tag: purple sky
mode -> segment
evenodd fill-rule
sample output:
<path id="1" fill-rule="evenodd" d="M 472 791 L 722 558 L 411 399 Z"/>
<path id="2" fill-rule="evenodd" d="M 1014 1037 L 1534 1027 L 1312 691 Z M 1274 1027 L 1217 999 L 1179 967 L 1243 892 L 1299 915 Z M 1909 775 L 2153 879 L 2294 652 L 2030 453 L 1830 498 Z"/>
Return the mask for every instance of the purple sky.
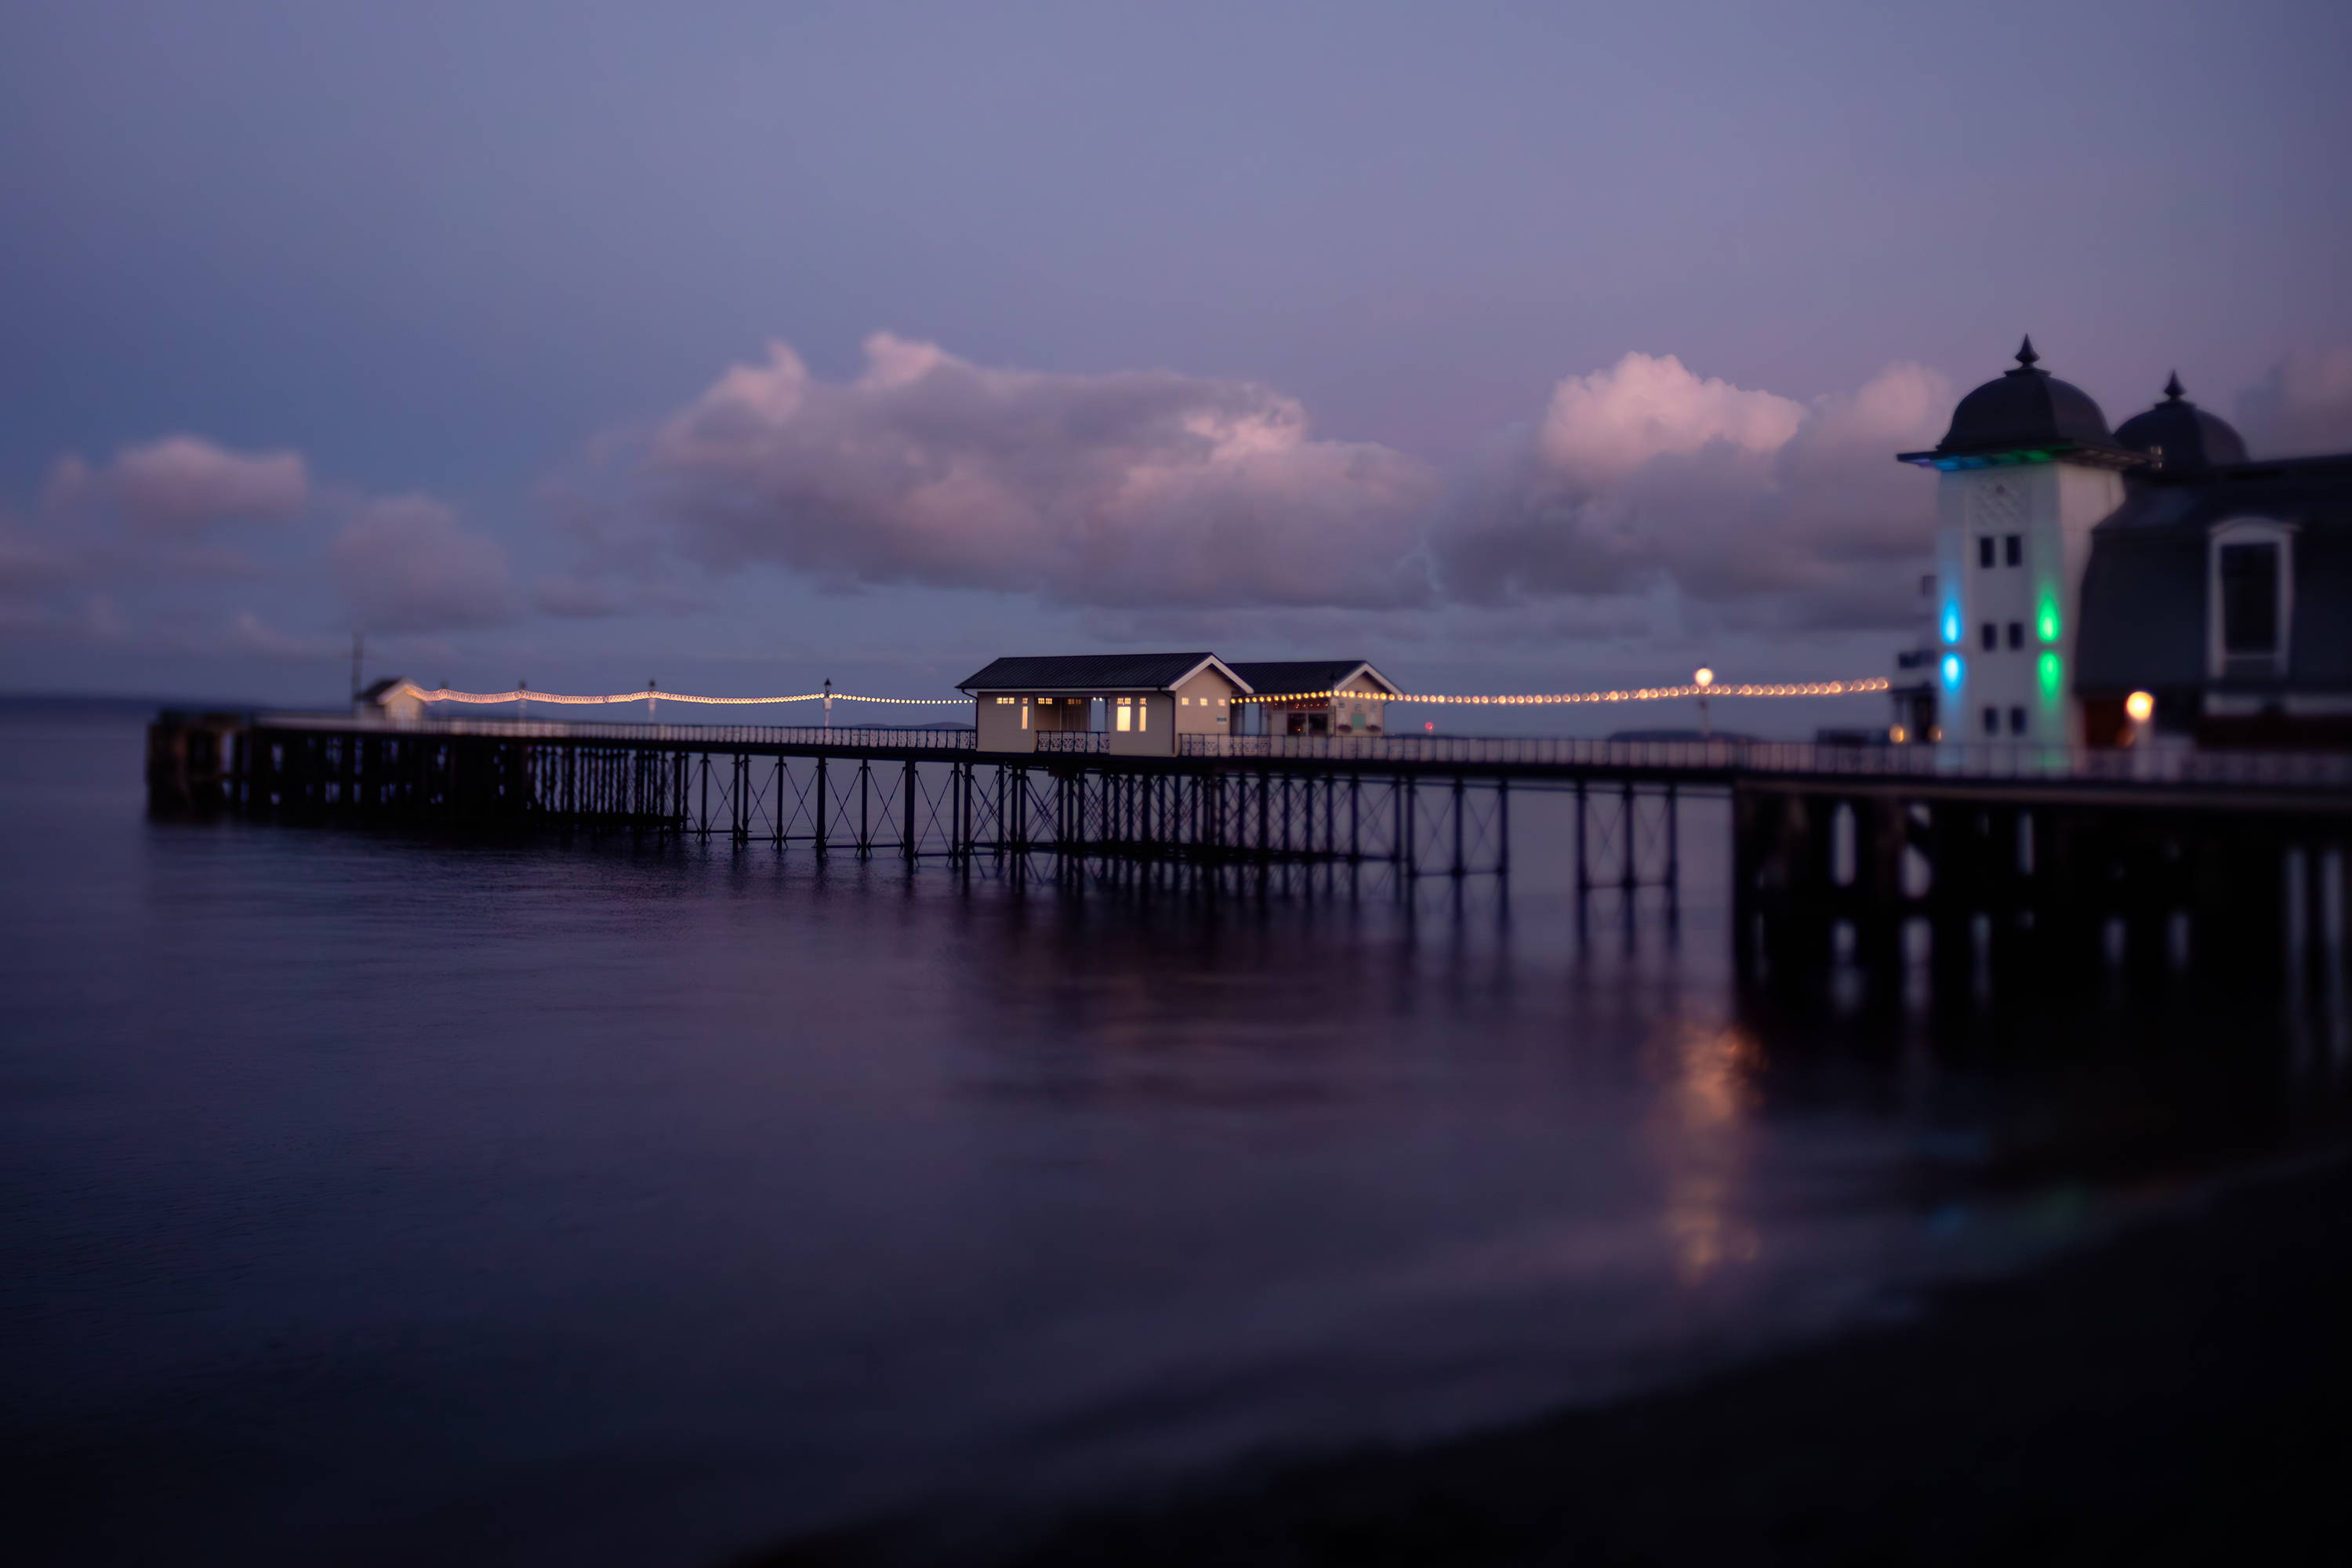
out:
<path id="1" fill-rule="evenodd" d="M 2348 10 L 2327 4 L 1643 5 L 614 5 L 421 0 L 393 5 L 24 0 L 0 18 L 0 688 L 331 700 L 357 621 L 390 671 L 472 687 L 803 689 L 816 679 L 927 695 L 999 652 L 1206 645 L 1234 658 L 1370 654 L 1411 687 L 1546 689 L 1677 677 L 1700 658 L 1743 678 L 1878 672 L 1905 635 L 1929 524 L 1929 481 L 1887 454 L 1937 435 L 1953 397 L 2003 367 L 2021 331 L 2117 420 L 2152 401 L 2170 368 L 2263 452 L 2352 447 Z"/>

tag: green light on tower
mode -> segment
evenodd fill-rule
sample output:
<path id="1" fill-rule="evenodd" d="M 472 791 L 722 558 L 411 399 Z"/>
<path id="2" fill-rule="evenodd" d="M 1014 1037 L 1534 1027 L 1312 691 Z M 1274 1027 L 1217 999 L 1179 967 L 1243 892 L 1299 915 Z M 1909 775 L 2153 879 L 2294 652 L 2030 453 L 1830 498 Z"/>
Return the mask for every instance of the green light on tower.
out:
<path id="1" fill-rule="evenodd" d="M 2053 650 L 2040 654 L 2037 670 L 2041 693 L 2046 703 L 2058 700 L 2063 686 L 2063 662 L 2060 655 Z"/>
<path id="2" fill-rule="evenodd" d="M 2059 640 L 2061 630 L 2060 615 L 2056 595 L 2046 588 L 2039 597 L 2037 615 L 2037 625 L 2040 640 L 2047 644 L 2054 644 Z"/>

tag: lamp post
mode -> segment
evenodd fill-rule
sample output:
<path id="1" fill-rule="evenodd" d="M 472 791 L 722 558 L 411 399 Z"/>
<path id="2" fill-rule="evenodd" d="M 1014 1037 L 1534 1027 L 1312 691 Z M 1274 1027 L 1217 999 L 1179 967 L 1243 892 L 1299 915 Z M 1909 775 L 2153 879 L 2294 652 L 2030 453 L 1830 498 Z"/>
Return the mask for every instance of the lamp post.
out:
<path id="1" fill-rule="evenodd" d="M 823 709 L 823 726 L 828 736 L 831 729 L 831 711 L 833 700 L 833 684 L 828 677 L 824 680 Z"/>
<path id="2" fill-rule="evenodd" d="M 1703 667 L 1694 671 L 1694 682 L 1699 689 L 1698 702 L 1702 740 L 1711 740 L 1707 689 L 1714 683 L 1715 674 L 1711 668 Z"/>

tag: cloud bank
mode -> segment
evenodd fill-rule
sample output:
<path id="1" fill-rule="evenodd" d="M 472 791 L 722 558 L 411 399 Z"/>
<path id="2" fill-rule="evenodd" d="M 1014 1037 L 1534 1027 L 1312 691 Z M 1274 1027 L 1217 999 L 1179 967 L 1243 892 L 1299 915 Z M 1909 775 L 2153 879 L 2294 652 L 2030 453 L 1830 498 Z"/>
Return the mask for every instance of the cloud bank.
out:
<path id="1" fill-rule="evenodd" d="M 868 340 L 858 373 L 828 382 L 779 342 L 646 430 L 598 442 L 587 473 L 551 476 L 540 490 L 541 523 L 567 548 L 519 587 L 509 550 L 532 542 L 467 530 L 452 506 L 430 495 L 372 496 L 319 479 L 299 451 L 241 452 L 191 433 L 122 447 L 102 462 L 61 457 L 31 510 L 0 516 L 0 634 L 71 641 L 144 641 L 290 660 L 323 658 L 353 627 L 395 636 L 507 626 L 529 611 L 556 622 L 725 612 L 722 579 L 773 568 L 844 591 L 906 585 L 1008 595 L 1079 614 L 1066 624 L 1108 641 L 1454 642 L 1538 646 L 1726 633 L 1842 632 L 1912 626 L 1933 532 L 1933 481 L 1890 458 L 1938 437 L 1958 389 L 1935 371 L 1897 363 L 1852 391 L 1804 400 L 1704 374 L 1674 356 L 1637 353 L 1558 383 L 1528 419 L 1447 470 L 1390 447 L 1318 437 L 1298 401 L 1254 383 L 1146 371 L 1055 374 L 977 365 L 937 346 L 882 334 Z M 2352 448 L 2352 349 L 2290 355 L 2239 401 L 2240 421 L 2257 457 Z"/>
<path id="2" fill-rule="evenodd" d="M 772 344 L 765 363 L 736 366 L 658 428 L 644 461 L 645 503 L 678 552 L 717 573 L 768 563 L 843 587 L 901 584 L 1033 593 L 1049 604 L 1101 609 L 1323 608 L 1377 610 L 1677 593 L 1770 624 L 1887 626 L 1914 614 L 1917 561 L 1930 551 L 1929 489 L 1888 459 L 1895 449 L 1933 439 L 1952 401 L 1948 381 L 1917 366 L 1894 365 L 1853 394 L 1808 403 L 1696 374 L 1674 357 L 1631 353 L 1608 370 L 1560 381 L 1538 420 L 1451 476 L 1396 449 L 1314 437 L 1298 403 L 1255 384 L 1150 372 L 1054 375 L 978 366 L 929 344 L 882 335 L 868 340 L 863 374 L 841 384 L 816 379 L 788 345 Z M 551 613 L 594 614 L 613 602 L 583 578 L 552 581 L 539 597 Z"/>
<path id="3" fill-rule="evenodd" d="M 0 515 L 0 629 L 111 641 L 144 633 L 181 649 L 222 650 L 283 659 L 310 657 L 350 628 L 397 633 L 483 626 L 512 620 L 517 608 L 505 545 L 461 529 L 451 508 L 429 496 L 370 497 L 344 486 L 318 487 L 306 457 L 295 451 L 239 452 L 200 436 L 180 434 L 122 447 L 102 464 L 68 453 L 53 462 L 38 506 L 22 519 Z M 258 592 L 307 634 L 271 631 L 245 596 Z M 208 590 L 235 592 L 234 615 L 215 596 L 214 615 L 198 609 Z"/>

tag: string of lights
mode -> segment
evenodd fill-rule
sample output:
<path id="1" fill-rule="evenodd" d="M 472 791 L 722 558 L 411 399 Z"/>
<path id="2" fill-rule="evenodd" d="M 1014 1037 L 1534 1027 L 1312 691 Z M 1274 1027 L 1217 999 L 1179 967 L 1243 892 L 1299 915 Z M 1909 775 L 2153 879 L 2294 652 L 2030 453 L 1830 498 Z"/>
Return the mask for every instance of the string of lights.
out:
<path id="1" fill-rule="evenodd" d="M 1498 706 L 1568 705 L 1648 701 L 1703 696 L 1770 698 L 1832 696 L 1885 692 L 1892 684 L 1885 677 L 1848 680 L 1769 684 L 1703 683 L 1562 693 L 1518 694 L 1389 694 L 1354 690 L 1328 690 L 1234 698 L 1236 704 L 1277 703 L 1340 698 L 1374 700 L 1415 704 Z"/>
<path id="2" fill-rule="evenodd" d="M 1359 699 L 1422 705 L 1490 706 L 1581 705 L 1652 701 L 1697 697 L 1784 698 L 1840 696 L 1886 692 L 1892 682 L 1884 677 L 1856 679 L 1788 683 L 1698 683 L 1575 692 L 1514 694 L 1393 694 L 1345 690 L 1324 690 L 1240 696 L 1232 700 L 1235 704 L 1266 704 L 1340 699 Z M 403 692 L 426 703 L 492 704 L 523 702 L 565 705 L 606 705 L 651 700 L 720 706 L 766 706 L 824 700 L 901 705 L 960 706 L 971 700 L 965 697 L 928 699 L 817 692 L 757 697 L 714 697 L 649 689 L 610 694 L 564 694 L 521 688 L 503 692 L 464 692 L 444 688 L 428 689 L 408 683 Z"/>
<path id="3" fill-rule="evenodd" d="M 451 702 L 471 704 L 527 702 L 565 705 L 604 705 L 656 700 L 702 705 L 761 706 L 822 700 L 829 695 L 834 700 L 906 705 L 961 705 L 971 700 L 967 698 L 927 699 L 864 696 L 824 691 L 778 696 L 747 697 L 713 697 L 651 689 L 610 694 L 563 694 L 520 688 L 509 691 L 483 693 L 459 691 L 445 688 L 425 689 L 408 682 L 402 690 L 424 702 Z"/>

